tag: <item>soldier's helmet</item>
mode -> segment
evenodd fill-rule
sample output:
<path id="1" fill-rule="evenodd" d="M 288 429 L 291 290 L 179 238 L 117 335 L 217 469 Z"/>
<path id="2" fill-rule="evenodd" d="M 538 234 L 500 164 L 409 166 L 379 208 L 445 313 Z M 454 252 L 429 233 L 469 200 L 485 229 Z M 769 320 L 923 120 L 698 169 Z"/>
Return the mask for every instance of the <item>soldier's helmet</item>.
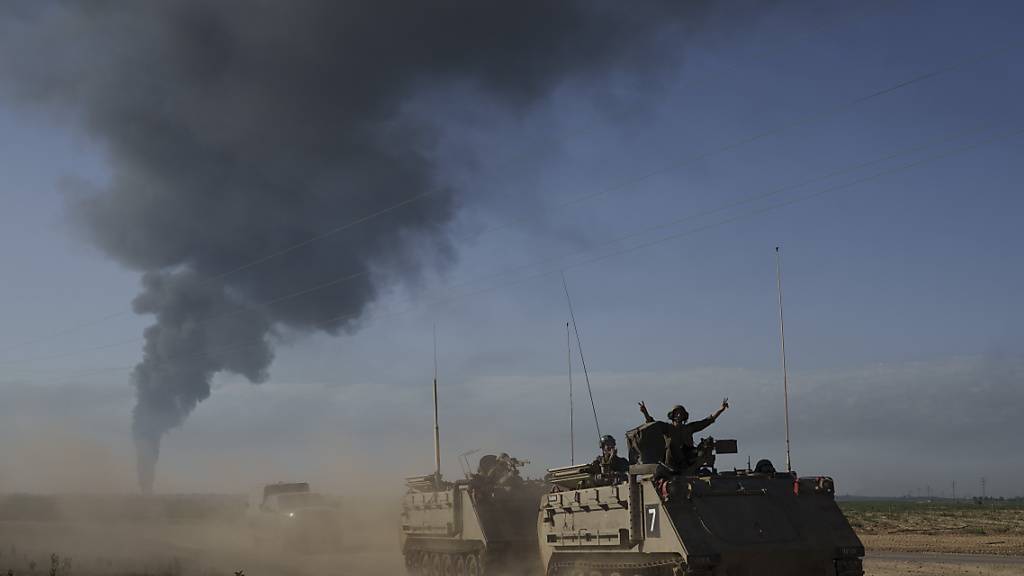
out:
<path id="1" fill-rule="evenodd" d="M 684 420 L 688 420 L 688 413 L 684 406 L 680 405 L 675 405 L 669 412 L 667 416 L 669 420 L 672 420 L 675 414 L 681 412 Z"/>
<path id="2" fill-rule="evenodd" d="M 614 437 L 610 435 L 603 435 L 600 440 L 600 447 L 603 448 L 606 446 L 610 446 L 615 447 L 616 445 L 616 441 Z"/>

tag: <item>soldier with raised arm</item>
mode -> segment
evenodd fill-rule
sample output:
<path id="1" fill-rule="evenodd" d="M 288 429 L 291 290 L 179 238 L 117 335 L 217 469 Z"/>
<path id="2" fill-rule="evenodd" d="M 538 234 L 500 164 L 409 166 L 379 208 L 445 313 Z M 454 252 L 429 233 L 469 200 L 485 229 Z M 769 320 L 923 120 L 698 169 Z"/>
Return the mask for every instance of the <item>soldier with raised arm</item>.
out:
<path id="1" fill-rule="evenodd" d="M 694 456 L 694 447 L 693 434 L 709 427 L 729 406 L 727 397 L 722 402 L 721 407 L 705 419 L 692 422 L 688 422 L 688 413 L 682 405 L 675 405 L 667 415 L 670 422 L 655 421 L 650 415 L 644 403 L 639 401 L 640 409 L 647 422 L 652 424 L 649 429 L 664 436 L 665 442 L 665 455 L 664 464 L 676 471 L 681 471 L 691 464 Z"/>

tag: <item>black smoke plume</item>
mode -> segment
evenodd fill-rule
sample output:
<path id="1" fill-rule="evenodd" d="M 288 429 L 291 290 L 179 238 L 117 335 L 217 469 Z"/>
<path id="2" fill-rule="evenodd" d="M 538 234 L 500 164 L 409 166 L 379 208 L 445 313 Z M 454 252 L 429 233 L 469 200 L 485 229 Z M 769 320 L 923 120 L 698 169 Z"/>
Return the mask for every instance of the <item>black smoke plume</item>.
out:
<path id="1" fill-rule="evenodd" d="M 516 112 L 537 104 L 563 81 L 601 81 L 608 73 L 652 70 L 665 58 L 658 50 L 685 35 L 702 17 L 704 2 L 681 1 L 632 3 L 585 0 L 454 1 L 338 0 L 287 2 L 253 0 L 183 1 L 169 2 L 24 2 L 0 8 L 0 56 L 6 93 L 34 107 L 74 119 L 107 150 L 111 181 L 72 208 L 93 244 L 120 263 L 142 273 L 142 292 L 133 303 L 136 313 L 155 315 L 155 324 L 145 330 L 144 358 L 132 374 L 138 397 L 133 426 L 142 490 L 151 491 L 161 439 L 210 394 L 210 379 L 221 370 L 239 374 L 256 383 L 267 378 L 275 329 L 336 332 L 355 329 L 365 308 L 387 282 L 412 282 L 426 269 L 442 270 L 455 257 L 445 229 L 458 209 L 461 191 L 448 187 L 429 153 L 437 131 L 402 112 L 418 95 L 432 89 L 453 88 Z M 416 200 L 344 231 L 249 267 L 238 267 L 409 199 Z M 347 275 L 350 280 L 275 304 L 279 297 Z"/>

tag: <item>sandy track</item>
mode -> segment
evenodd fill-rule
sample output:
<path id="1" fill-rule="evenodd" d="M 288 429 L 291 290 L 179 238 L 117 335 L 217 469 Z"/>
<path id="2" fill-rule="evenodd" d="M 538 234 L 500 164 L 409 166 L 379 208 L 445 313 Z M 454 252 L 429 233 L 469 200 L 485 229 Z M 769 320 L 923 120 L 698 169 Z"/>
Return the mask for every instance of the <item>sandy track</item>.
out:
<path id="1" fill-rule="evenodd" d="M 911 534 L 887 534 L 881 535 L 861 534 L 860 537 L 867 550 L 882 552 L 902 552 L 993 555 L 1024 556 L 1024 535 L 1009 534 L 1001 535 L 947 535 Z"/>
<path id="2" fill-rule="evenodd" d="M 1024 557 L 983 555 L 941 554 L 929 553 L 870 553 L 865 560 L 865 576 L 1019 576 L 1024 573 Z"/>

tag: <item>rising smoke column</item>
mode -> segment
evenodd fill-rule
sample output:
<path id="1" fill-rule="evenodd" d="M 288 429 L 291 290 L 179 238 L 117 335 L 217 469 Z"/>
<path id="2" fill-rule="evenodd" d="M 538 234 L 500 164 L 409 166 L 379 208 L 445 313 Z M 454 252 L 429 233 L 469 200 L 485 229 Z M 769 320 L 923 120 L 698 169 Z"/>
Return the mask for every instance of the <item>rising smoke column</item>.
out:
<path id="1" fill-rule="evenodd" d="M 7 95 L 75 120 L 106 149 L 111 172 L 109 184 L 72 205 L 72 215 L 97 247 L 125 266 L 142 273 L 142 289 L 133 310 L 156 318 L 146 331 L 143 358 L 132 374 L 137 400 L 132 427 L 138 453 L 140 488 L 151 491 L 161 439 L 209 395 L 212 375 L 226 370 L 258 383 L 267 377 L 275 328 L 334 333 L 356 329 L 362 312 L 386 282 L 413 282 L 426 269 L 442 270 L 455 258 L 445 230 L 458 209 L 461 191 L 448 187 L 429 154 L 436 130 L 402 111 L 423 91 L 451 86 L 514 111 L 534 106 L 565 80 L 600 79 L 611 71 L 656 70 L 664 38 L 682 38 L 701 18 L 704 2 L 667 1 L 636 4 L 583 0 L 491 2 L 440 0 L 429 2 L 370 0 L 279 2 L 251 0 L 193 1 L 169 2 L 25 2 L 0 7 L 0 60 Z M 238 267 L 415 196 L 415 201 L 331 237 L 249 267 Z M 348 275 L 352 279 L 293 299 L 267 304 L 278 297 Z"/>
<path id="2" fill-rule="evenodd" d="M 224 370 L 240 374 L 255 383 L 264 381 L 273 355 L 267 335 L 271 329 L 271 321 L 267 315 L 233 301 L 222 285 L 185 270 L 178 273 L 148 272 L 142 278 L 144 291 L 133 301 L 133 309 L 140 314 L 155 314 L 157 323 L 145 329 L 144 359 L 131 374 L 136 388 L 137 403 L 134 410 L 133 426 L 140 486 L 147 492 L 152 488 L 161 439 L 165 432 L 181 424 L 197 404 L 210 395 L 210 379 L 216 371 Z"/>

